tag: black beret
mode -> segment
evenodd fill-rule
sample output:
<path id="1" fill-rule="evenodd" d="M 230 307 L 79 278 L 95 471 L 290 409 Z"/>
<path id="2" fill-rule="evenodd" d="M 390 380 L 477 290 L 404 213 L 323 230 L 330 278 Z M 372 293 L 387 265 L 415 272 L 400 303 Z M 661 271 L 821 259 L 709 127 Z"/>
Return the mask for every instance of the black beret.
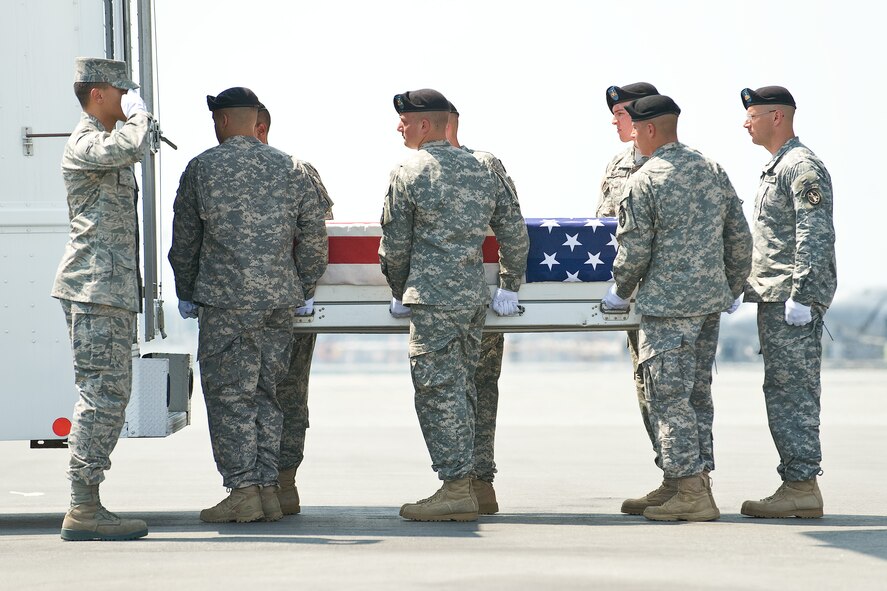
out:
<path id="1" fill-rule="evenodd" d="M 439 92 L 432 89 L 421 89 L 414 91 L 408 91 L 402 94 L 395 95 L 393 99 L 395 109 L 398 113 L 415 112 L 428 112 L 439 111 L 450 112 L 452 106 L 447 99 Z"/>
<path id="2" fill-rule="evenodd" d="M 249 89 L 244 87 L 234 87 L 223 91 L 214 97 L 207 94 L 207 104 L 210 111 L 214 111 L 220 109 L 246 107 L 262 108 L 263 104 L 259 100 L 255 93 Z"/>
<path id="3" fill-rule="evenodd" d="M 668 114 L 679 115 L 681 111 L 677 104 L 670 97 L 663 95 L 652 95 L 635 100 L 624 108 L 631 117 L 633 121 L 644 121 Z"/>
<path id="4" fill-rule="evenodd" d="M 788 105 L 793 107 L 797 106 L 791 94 L 786 88 L 779 86 L 767 86 L 753 90 L 747 87 L 741 91 L 741 99 L 745 108 L 755 105 Z"/>
<path id="5" fill-rule="evenodd" d="M 458 110 L 452 102 L 450 102 L 449 105 L 449 112 L 458 116 L 459 114 Z"/>
<path id="6" fill-rule="evenodd" d="M 644 82 L 639 82 L 626 85 L 622 87 L 616 86 L 609 87 L 606 92 L 606 97 L 608 108 L 612 112 L 616 104 L 628 101 L 636 100 L 647 96 L 658 95 L 658 91 L 654 85 Z"/>

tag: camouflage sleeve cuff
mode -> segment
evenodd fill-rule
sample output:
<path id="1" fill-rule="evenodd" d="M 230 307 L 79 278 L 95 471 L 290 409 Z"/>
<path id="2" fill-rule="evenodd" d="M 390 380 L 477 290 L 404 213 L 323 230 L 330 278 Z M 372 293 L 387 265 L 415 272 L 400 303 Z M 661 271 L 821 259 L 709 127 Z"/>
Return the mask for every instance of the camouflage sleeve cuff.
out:
<path id="1" fill-rule="evenodd" d="M 501 289 L 510 291 L 514 292 L 518 292 L 522 283 L 522 278 L 518 277 L 509 276 L 507 277 L 499 277 L 499 286 Z"/>

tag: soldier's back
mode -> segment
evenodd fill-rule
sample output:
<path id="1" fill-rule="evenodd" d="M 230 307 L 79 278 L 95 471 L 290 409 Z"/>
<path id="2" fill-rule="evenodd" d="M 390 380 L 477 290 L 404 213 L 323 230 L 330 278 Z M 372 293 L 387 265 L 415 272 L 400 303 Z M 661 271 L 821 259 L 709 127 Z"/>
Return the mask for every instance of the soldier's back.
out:
<path id="1" fill-rule="evenodd" d="M 197 178 L 200 215 L 204 222 L 203 246 L 194 299 L 204 304 L 229 308 L 264 308 L 292 306 L 300 297 L 296 284 L 295 266 L 292 259 L 292 247 L 299 210 L 298 197 L 294 183 L 293 162 L 288 155 L 251 137 L 235 136 L 197 156 L 189 166 L 189 173 Z"/>
<path id="2" fill-rule="evenodd" d="M 735 194 L 726 174 L 720 166 L 697 151 L 675 142 L 657 151 L 630 180 L 628 185 L 633 201 L 654 224 L 655 237 L 649 268 L 641 285 L 638 297 L 639 308 L 646 314 L 668 316 L 685 316 L 711 313 L 725 309 L 733 299 L 726 275 L 724 260 L 724 228 Z"/>

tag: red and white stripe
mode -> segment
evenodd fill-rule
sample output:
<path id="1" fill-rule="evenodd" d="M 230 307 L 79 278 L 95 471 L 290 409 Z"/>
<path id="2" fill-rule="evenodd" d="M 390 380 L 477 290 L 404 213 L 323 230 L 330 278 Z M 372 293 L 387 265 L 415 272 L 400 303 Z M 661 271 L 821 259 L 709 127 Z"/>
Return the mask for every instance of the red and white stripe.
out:
<path id="1" fill-rule="evenodd" d="M 329 264 L 327 270 L 317 283 L 323 285 L 388 285 L 381 271 L 378 250 L 382 234 L 380 223 L 327 222 L 327 231 L 329 238 Z M 498 243 L 490 231 L 483 245 L 484 266 L 487 283 L 493 285 L 498 284 Z"/>

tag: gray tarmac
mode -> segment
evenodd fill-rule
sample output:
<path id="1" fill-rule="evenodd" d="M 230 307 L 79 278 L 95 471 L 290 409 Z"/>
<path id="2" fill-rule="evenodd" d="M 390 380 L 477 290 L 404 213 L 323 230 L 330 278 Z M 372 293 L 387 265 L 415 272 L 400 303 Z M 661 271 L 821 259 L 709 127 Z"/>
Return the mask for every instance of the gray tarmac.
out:
<path id="1" fill-rule="evenodd" d="M 195 389 L 192 426 L 166 439 L 121 440 L 113 455 L 113 466 L 102 489 L 102 500 L 111 510 L 148 521 L 150 536 L 136 542 L 62 542 L 58 531 L 68 500 L 65 450 L 29 450 L 25 442 L 0 442 L 0 589 L 270 589 L 283 586 L 307 589 L 684 589 L 885 589 L 887 582 L 887 370 L 827 369 L 823 374 L 824 518 L 812 520 L 758 520 L 739 515 L 742 500 L 770 495 L 778 485 L 776 453 L 767 430 L 759 365 L 721 367 L 714 379 L 716 470 L 712 473 L 715 497 L 723 517 L 712 523 L 656 523 L 618 513 L 622 499 L 655 489 L 660 478 L 639 419 L 627 365 L 519 365 L 505 362 L 497 444 L 499 515 L 481 517 L 477 523 L 413 523 L 397 517 L 400 504 L 430 495 L 438 487 L 414 413 L 406 359 L 401 371 L 347 371 L 320 365 L 312 376 L 310 427 L 305 461 L 297 477 L 304 513 L 273 523 L 209 525 L 198 521 L 199 510 L 214 504 L 226 494 L 213 464 L 200 392 Z"/>

